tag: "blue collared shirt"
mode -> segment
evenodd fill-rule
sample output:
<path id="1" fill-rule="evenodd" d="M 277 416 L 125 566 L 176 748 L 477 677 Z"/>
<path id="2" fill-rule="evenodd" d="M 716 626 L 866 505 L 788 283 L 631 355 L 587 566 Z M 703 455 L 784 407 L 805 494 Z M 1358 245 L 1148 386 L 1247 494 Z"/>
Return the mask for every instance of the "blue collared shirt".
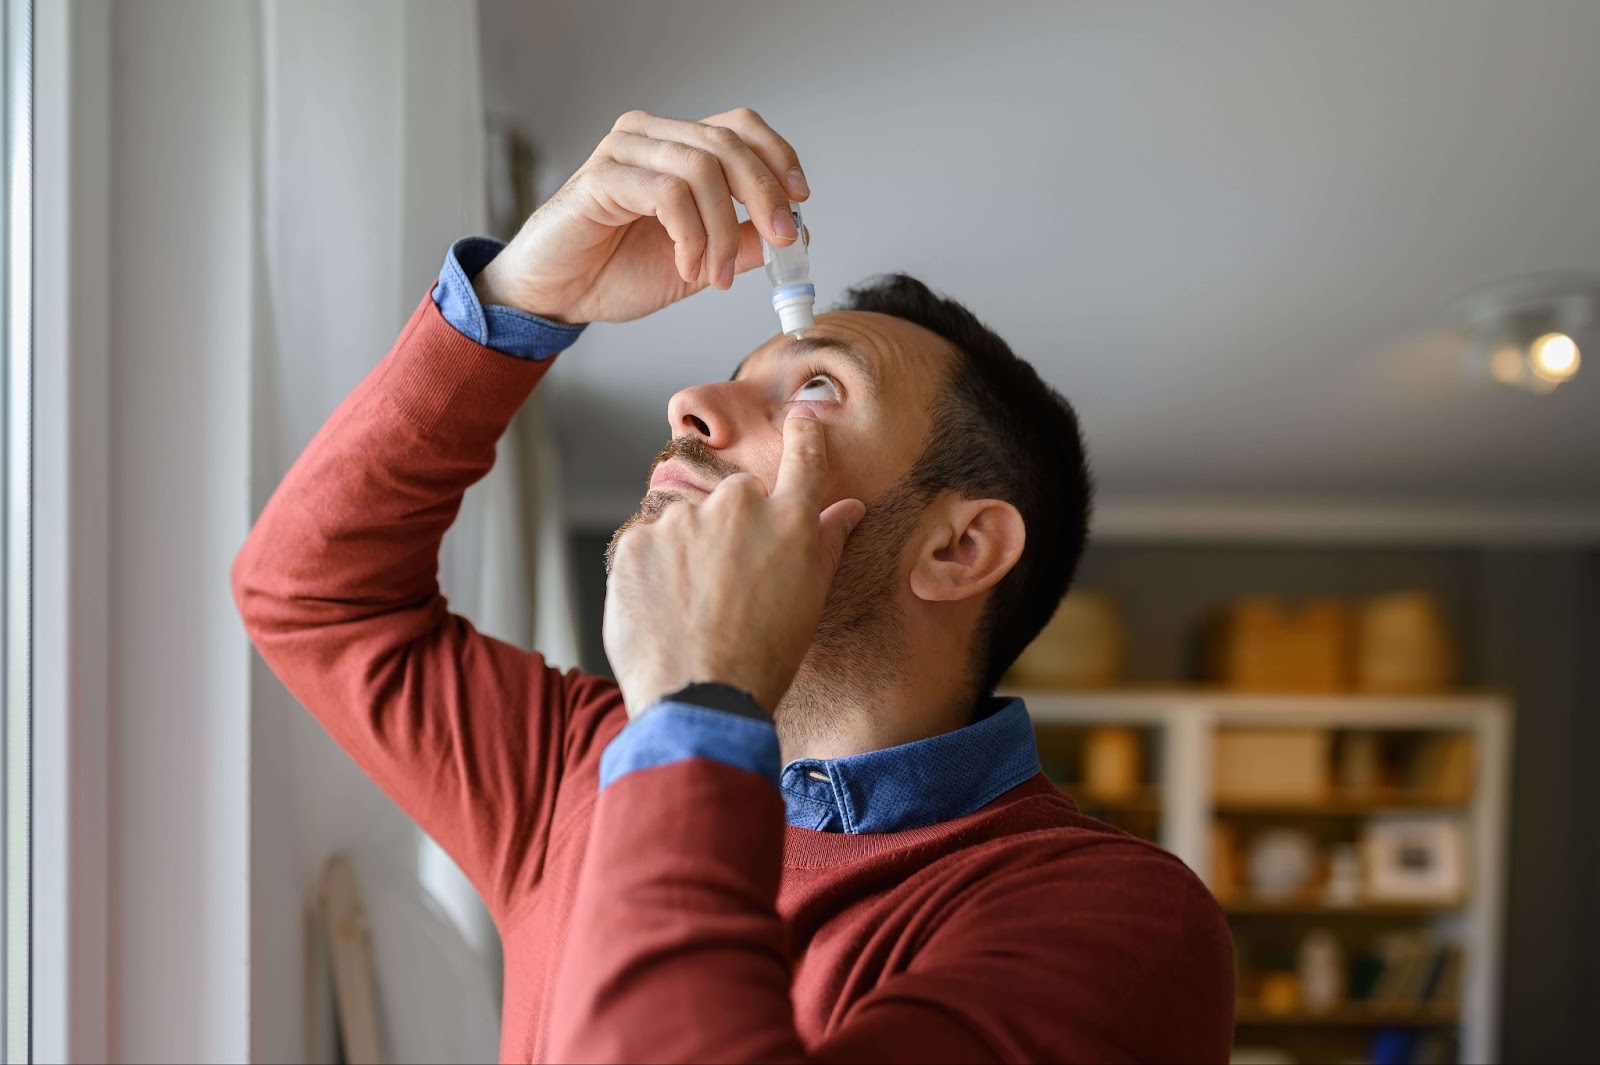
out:
<path id="1" fill-rule="evenodd" d="M 488 237 L 474 236 L 457 240 L 447 254 L 432 295 L 444 319 L 459 332 L 473 341 L 509 355 L 538 360 L 552 356 L 574 344 L 586 326 L 558 323 L 512 307 L 480 304 L 471 281 L 504 246 L 503 242 Z"/>
<path id="2" fill-rule="evenodd" d="M 782 791 L 789 825 L 807 829 L 849 833 L 891 832 L 926 826 L 970 814 L 1041 771 L 1034 733 L 1022 700 L 990 700 L 976 722 L 954 731 L 902 745 L 835 759 L 798 759 L 782 766 L 775 727 L 769 721 L 678 701 L 663 701 L 647 709 L 625 727 L 601 755 L 600 782 L 602 789 L 626 773 L 696 757 L 707 758 L 765 776 Z M 517 358 L 545 359 L 571 346 L 585 326 L 557 323 L 507 306 L 482 306 L 470 281 L 504 245 L 484 236 L 458 240 L 447 255 L 432 296 L 446 322 L 471 340 Z"/>

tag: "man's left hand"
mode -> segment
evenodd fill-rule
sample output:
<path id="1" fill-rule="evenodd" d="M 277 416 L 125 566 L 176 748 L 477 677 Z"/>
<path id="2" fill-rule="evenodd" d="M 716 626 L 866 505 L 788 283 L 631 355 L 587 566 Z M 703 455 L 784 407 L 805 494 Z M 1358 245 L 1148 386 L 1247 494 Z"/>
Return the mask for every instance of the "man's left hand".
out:
<path id="1" fill-rule="evenodd" d="M 618 543 L 608 584 L 603 630 L 604 643 L 631 718 L 658 700 L 692 682 L 720 682 L 748 692 L 769 712 L 773 712 L 790 685 L 812 641 L 848 536 L 866 512 L 863 502 L 844 498 L 822 509 L 828 461 L 823 426 L 805 406 L 795 406 L 784 422 L 783 458 L 771 493 L 756 476 L 743 472 L 723 479 L 698 506 L 681 501 L 668 507 L 657 521 L 631 528 Z"/>

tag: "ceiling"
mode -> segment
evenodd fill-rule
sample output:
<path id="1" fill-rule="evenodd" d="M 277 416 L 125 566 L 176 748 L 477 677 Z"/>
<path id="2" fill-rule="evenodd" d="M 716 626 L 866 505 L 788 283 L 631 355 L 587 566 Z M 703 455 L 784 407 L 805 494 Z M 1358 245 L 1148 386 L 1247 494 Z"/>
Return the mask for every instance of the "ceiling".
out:
<path id="1" fill-rule="evenodd" d="M 1073 401 L 1081 413 L 1104 499 L 1154 501 L 1477 507 L 1480 512 L 1600 507 L 1600 343 L 1588 370 L 1546 398 L 1463 377 L 1447 307 L 1475 286 L 1532 272 L 1600 266 L 1600 4 L 1436 0 L 1404 4 L 1070 3 L 518 3 L 482 2 L 487 103 L 525 124 L 539 144 L 548 189 L 579 165 L 618 114 L 635 107 L 690 118 L 749 103 L 797 146 L 810 180 L 813 272 L 824 305 L 850 283 L 882 270 L 907 270 L 970 305 Z M 550 380 L 570 502 L 581 521 L 603 524 L 626 514 L 665 435 L 665 400 L 680 386 L 719 378 L 777 328 L 760 272 L 635 324 L 593 327 Z"/>

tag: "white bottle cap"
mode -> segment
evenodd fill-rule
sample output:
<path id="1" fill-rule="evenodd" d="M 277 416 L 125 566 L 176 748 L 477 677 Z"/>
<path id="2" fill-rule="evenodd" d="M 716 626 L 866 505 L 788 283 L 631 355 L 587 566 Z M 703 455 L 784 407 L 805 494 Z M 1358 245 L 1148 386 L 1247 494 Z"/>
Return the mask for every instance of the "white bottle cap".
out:
<path id="1" fill-rule="evenodd" d="M 802 331 L 814 327 L 815 287 L 809 283 L 797 283 L 779 286 L 773 290 L 771 300 L 780 320 L 780 331 L 785 334 L 797 334 Z"/>

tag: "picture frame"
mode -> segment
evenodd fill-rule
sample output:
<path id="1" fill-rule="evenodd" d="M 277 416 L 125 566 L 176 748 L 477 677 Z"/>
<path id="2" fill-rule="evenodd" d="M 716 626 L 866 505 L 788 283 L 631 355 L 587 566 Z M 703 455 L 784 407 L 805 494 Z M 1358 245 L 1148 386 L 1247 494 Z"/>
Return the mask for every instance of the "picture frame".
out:
<path id="1" fill-rule="evenodd" d="M 1362 830 L 1362 850 L 1367 900 L 1373 902 L 1452 903 L 1466 894 L 1466 862 L 1464 833 L 1459 819 L 1452 815 L 1389 815 L 1370 818 Z"/>

